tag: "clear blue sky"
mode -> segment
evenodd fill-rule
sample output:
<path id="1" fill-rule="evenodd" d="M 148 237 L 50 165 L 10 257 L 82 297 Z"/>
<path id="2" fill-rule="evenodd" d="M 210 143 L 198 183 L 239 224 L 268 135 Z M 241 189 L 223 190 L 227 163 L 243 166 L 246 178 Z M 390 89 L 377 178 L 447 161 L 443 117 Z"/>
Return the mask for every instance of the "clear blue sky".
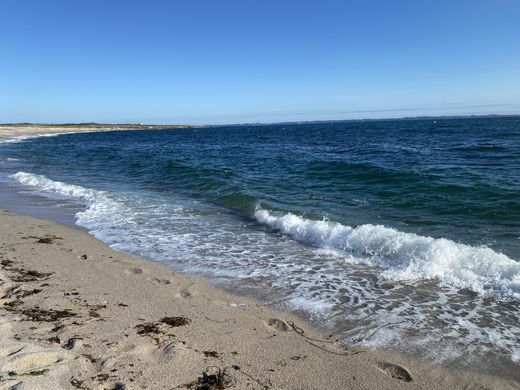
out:
<path id="1" fill-rule="evenodd" d="M 74 122 L 225 123 L 269 121 L 394 117 L 406 115 L 496 113 L 520 113 L 520 0 L 415 0 L 345 1 L 225 0 L 146 1 L 84 0 L 0 0 L 0 122 Z"/>

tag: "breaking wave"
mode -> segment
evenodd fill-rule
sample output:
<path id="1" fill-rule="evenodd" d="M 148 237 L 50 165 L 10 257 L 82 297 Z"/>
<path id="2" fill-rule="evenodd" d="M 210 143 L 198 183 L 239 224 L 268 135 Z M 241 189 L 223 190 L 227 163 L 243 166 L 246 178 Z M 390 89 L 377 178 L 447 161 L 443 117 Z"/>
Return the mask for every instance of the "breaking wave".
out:
<path id="1" fill-rule="evenodd" d="M 397 280 L 424 279 L 436 279 L 442 284 L 460 288 L 465 288 L 481 294 L 493 294 L 501 297 L 520 298 L 520 263 L 485 246 L 475 247 L 459 243 L 443 238 L 438 239 L 400 231 L 380 225 L 367 224 L 356 227 L 352 227 L 326 220 L 319 221 L 307 219 L 290 213 L 278 214 L 260 208 L 255 211 L 255 218 L 261 223 L 300 242 L 331 252 L 349 262 L 360 263 L 381 268 L 387 278 Z"/>

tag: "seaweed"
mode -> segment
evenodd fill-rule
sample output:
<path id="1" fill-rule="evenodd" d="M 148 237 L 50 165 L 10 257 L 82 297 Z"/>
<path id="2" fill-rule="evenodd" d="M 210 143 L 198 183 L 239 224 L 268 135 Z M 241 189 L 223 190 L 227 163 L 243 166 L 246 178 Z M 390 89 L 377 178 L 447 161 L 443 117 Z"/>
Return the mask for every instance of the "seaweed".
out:
<path id="1" fill-rule="evenodd" d="M 5 268 L 10 268 L 13 263 L 13 261 L 7 259 L 3 259 L 5 260 L 0 261 L 0 264 Z"/>
<path id="2" fill-rule="evenodd" d="M 81 381 L 73 377 L 69 381 L 71 385 L 76 388 L 81 389 L 87 390 L 88 388 L 83 386 L 84 381 Z"/>
<path id="3" fill-rule="evenodd" d="M 92 317 L 99 318 L 100 316 L 101 315 L 97 312 L 98 310 L 106 308 L 106 305 L 101 305 L 97 304 L 99 305 L 87 305 L 87 306 L 89 309 L 89 315 Z"/>
<path id="4" fill-rule="evenodd" d="M 53 322 L 61 319 L 73 317 L 78 314 L 72 312 L 68 309 L 62 310 L 47 309 L 35 308 L 29 308 L 18 311 L 19 313 L 27 317 L 28 320 L 42 322 Z"/>
<path id="5" fill-rule="evenodd" d="M 23 298 L 32 295 L 37 294 L 43 291 L 42 289 L 38 289 L 26 290 L 20 289 L 19 286 L 15 286 L 10 288 L 6 290 L 5 295 L 2 296 L 1 299 L 9 299 L 13 297 L 13 296 L 17 299 Z"/>
<path id="6" fill-rule="evenodd" d="M 148 322 L 136 325 L 137 333 L 142 336 L 150 335 L 165 334 L 161 329 L 161 324 L 165 324 L 173 327 L 177 327 L 184 326 L 192 322 L 189 318 L 179 317 L 163 317 L 160 321 L 156 322 Z"/>
<path id="7" fill-rule="evenodd" d="M 94 364 L 95 363 L 100 359 L 98 358 L 93 357 L 91 354 L 83 354 L 84 357 L 92 363 Z"/>
<path id="8" fill-rule="evenodd" d="M 58 336 L 54 336 L 49 338 L 46 340 L 50 342 L 53 343 L 61 344 L 61 341 L 59 337 Z"/>
<path id="9" fill-rule="evenodd" d="M 137 334 L 144 336 L 152 334 L 159 334 L 160 332 L 159 325 L 155 323 L 142 323 L 144 324 L 139 324 L 135 327 L 137 330 Z"/>
<path id="10" fill-rule="evenodd" d="M 9 302 L 5 302 L 4 305 L 6 308 L 6 310 L 13 311 L 14 309 L 15 308 L 23 304 L 23 301 L 18 299 Z"/>
<path id="11" fill-rule="evenodd" d="M 14 282 L 33 282 L 48 278 L 53 273 L 44 273 L 34 270 L 26 270 L 19 268 L 10 268 L 9 271 L 18 273 L 10 279 Z"/>
<path id="12" fill-rule="evenodd" d="M 43 375 L 49 371 L 48 367 L 40 370 L 33 370 L 21 373 L 18 373 L 14 371 L 10 371 L 8 372 L 8 376 L 14 377 L 14 376 L 18 377 L 23 376 L 38 376 Z"/>
<path id="13" fill-rule="evenodd" d="M 159 321 L 165 324 L 169 325 L 173 327 L 176 327 L 188 325 L 191 321 L 190 319 L 182 317 L 164 317 Z"/>
<path id="14" fill-rule="evenodd" d="M 231 387 L 235 385 L 236 381 L 226 372 L 230 367 L 222 369 L 216 366 L 212 366 L 205 369 L 202 373 L 202 375 L 192 382 L 176 387 L 179 388 L 184 388 L 198 390 L 223 390 Z"/>
<path id="15" fill-rule="evenodd" d="M 57 236 L 49 235 L 47 235 L 43 237 L 31 236 L 29 236 L 29 238 L 33 238 L 38 240 L 34 243 L 43 244 L 52 244 L 56 241 L 54 240 L 62 240 L 62 238 Z"/>

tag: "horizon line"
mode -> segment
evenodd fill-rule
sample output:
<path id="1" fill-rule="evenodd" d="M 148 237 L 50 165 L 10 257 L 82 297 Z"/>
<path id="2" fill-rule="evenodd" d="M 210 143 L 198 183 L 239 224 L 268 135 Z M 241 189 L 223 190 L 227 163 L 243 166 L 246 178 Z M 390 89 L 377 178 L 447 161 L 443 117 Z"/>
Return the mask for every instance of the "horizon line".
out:
<path id="1" fill-rule="evenodd" d="M 133 126 L 158 128 L 162 127 L 166 128 L 170 126 L 181 127 L 215 127 L 236 126 L 259 125 L 294 124 L 317 123 L 350 122 L 375 121 L 402 120 L 450 119 L 479 118 L 506 117 L 520 117 L 520 113 L 513 114 L 478 114 L 432 115 L 404 116 L 380 118 L 374 118 L 332 119 L 302 120 L 295 120 L 275 122 L 264 122 L 260 121 L 250 122 L 233 122 L 222 124 L 208 124 L 172 123 L 157 124 L 140 122 L 64 122 L 60 123 L 42 122 L 18 122 L 0 123 L 0 126 L 50 126 L 54 127 L 65 126 L 114 126 Z"/>

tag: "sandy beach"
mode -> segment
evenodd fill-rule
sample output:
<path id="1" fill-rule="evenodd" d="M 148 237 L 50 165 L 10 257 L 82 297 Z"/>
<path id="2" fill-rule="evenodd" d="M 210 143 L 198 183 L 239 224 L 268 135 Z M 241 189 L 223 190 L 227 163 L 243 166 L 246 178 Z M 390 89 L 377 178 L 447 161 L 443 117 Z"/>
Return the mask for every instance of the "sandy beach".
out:
<path id="1" fill-rule="evenodd" d="M 26 125 L 22 124 L 18 125 L 4 125 L 0 124 L 0 138 L 27 136 L 34 136 L 46 134 L 74 133 L 85 132 L 121 131 L 156 129 L 193 127 L 194 126 L 174 125 L 154 125 L 132 124 L 120 124 L 100 125 L 96 124 L 48 125 L 43 126 L 30 124 Z"/>
<path id="2" fill-rule="evenodd" d="M 252 300 L 234 296 L 209 286 L 203 279 L 169 271 L 154 263 L 111 249 L 85 232 L 54 223 L 0 211 L 1 298 L 0 389 L 139 389 L 205 388 L 272 389 L 495 389 L 519 388 L 515 384 L 469 372 L 455 371 L 409 360 L 389 353 L 340 348 L 334 345 L 334 335 L 321 334 L 291 314 L 272 310 Z"/>
<path id="3" fill-rule="evenodd" d="M 3 209 L 0 213 L 0 311 L 0 389 L 329 389 L 514 389 L 520 385 L 503 379 L 417 361 L 385 351 L 353 349 L 336 346 L 334 335 L 324 334 L 293 314 L 274 310 L 252 299 L 236 296 L 210 286 L 204 279 L 171 271 L 153 262 L 125 253 L 113 250 L 84 231 L 56 223 L 16 214 Z M 44 133 L 49 129 L 34 129 L 34 132 L 14 131 L 10 136 Z"/>

